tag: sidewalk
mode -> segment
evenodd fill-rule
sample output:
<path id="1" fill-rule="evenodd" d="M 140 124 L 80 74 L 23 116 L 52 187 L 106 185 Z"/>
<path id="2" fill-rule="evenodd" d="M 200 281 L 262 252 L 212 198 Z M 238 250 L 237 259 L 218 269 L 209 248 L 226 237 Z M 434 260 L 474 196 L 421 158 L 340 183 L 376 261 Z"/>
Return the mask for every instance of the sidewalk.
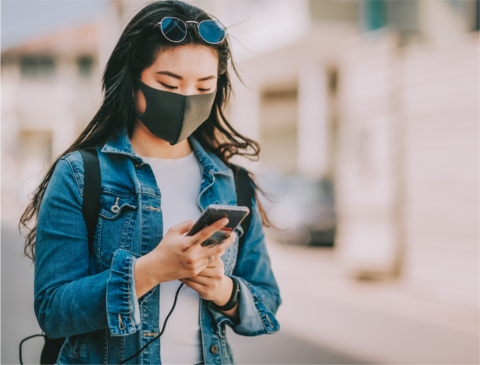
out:
<path id="1" fill-rule="evenodd" d="M 236 335 L 227 325 L 227 336 L 230 344 L 233 350 L 234 360 L 237 365 L 256 364 L 272 364 L 276 365 L 283 364 L 323 364 L 327 365 L 340 364 L 361 364 L 361 362 L 352 358 L 325 348 L 303 338 L 299 338 L 282 330 L 272 335 L 265 335 L 252 337 Z"/>
<path id="2" fill-rule="evenodd" d="M 278 318 L 283 331 L 368 363 L 420 363 L 424 364 L 479 363 L 479 321 L 478 312 L 464 310 L 413 296 L 399 282 L 359 282 L 345 276 L 344 271 L 336 259 L 335 251 L 319 248 L 298 248 L 279 244 L 270 239 L 267 231 L 267 245 L 275 275 L 279 285 L 283 302 L 278 312 Z"/>

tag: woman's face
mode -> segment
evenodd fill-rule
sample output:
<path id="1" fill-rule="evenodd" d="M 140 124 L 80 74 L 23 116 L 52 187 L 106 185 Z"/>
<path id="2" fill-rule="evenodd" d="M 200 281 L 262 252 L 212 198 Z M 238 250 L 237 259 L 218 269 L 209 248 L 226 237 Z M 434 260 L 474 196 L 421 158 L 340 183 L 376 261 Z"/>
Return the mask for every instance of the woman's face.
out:
<path id="1" fill-rule="evenodd" d="M 144 83 L 153 88 L 185 95 L 204 94 L 208 94 L 215 91 L 217 82 L 218 57 L 213 49 L 206 46 L 196 45 L 183 45 L 170 48 L 159 53 L 155 61 L 150 67 L 143 70 L 141 78 Z M 134 92 L 134 98 L 135 104 L 140 114 L 144 113 L 146 106 L 145 98 L 141 90 L 137 89 Z"/>

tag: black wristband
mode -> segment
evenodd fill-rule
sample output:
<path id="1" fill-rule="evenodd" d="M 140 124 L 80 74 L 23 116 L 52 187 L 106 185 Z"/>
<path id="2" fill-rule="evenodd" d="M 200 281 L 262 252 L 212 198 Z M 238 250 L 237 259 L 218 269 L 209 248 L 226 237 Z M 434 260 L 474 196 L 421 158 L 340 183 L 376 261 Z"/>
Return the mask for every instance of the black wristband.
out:
<path id="1" fill-rule="evenodd" d="M 218 311 L 220 310 L 223 311 L 228 311 L 232 309 L 236 306 L 239 301 L 240 295 L 240 286 L 237 279 L 233 277 L 229 277 L 232 279 L 233 283 L 233 288 L 231 296 L 228 302 L 223 306 L 219 306 L 217 305 L 212 301 L 213 308 Z"/>

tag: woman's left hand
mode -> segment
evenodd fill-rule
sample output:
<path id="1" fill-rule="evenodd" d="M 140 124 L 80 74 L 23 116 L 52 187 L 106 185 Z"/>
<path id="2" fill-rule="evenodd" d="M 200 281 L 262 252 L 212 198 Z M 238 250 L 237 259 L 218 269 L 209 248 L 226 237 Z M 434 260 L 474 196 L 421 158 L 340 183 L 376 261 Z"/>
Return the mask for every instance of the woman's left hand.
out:
<path id="1" fill-rule="evenodd" d="M 202 299 L 213 301 L 216 305 L 221 306 L 225 305 L 230 299 L 233 288 L 233 284 L 232 279 L 224 275 L 224 267 L 222 259 L 219 257 L 211 263 L 202 271 L 196 276 L 188 278 L 179 279 L 182 283 L 195 290 Z M 235 235 L 235 231 L 231 235 Z"/>

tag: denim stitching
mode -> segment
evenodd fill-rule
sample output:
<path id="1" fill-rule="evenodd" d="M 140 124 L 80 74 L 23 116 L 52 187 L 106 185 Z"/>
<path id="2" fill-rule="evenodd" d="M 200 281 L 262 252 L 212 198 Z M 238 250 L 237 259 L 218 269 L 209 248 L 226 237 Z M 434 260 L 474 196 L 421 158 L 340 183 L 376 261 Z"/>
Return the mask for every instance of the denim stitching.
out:
<path id="1" fill-rule="evenodd" d="M 143 305 L 143 304 L 155 291 L 158 285 L 156 286 L 151 289 L 145 294 L 144 295 L 142 300 L 140 300 L 139 305 L 139 307 Z"/>
<path id="2" fill-rule="evenodd" d="M 121 191 L 108 187 L 103 187 L 102 189 L 102 193 L 113 195 L 116 197 L 120 197 L 128 199 L 132 199 L 135 200 L 136 196 L 137 195 L 129 192 Z"/>
<path id="3" fill-rule="evenodd" d="M 64 160 L 68 165 L 72 173 L 73 178 L 74 177 L 78 190 L 79 194 L 83 202 L 83 191 L 84 190 L 80 189 L 80 184 L 78 180 L 75 172 L 73 167 L 70 163 L 66 158 L 62 158 L 61 160 Z"/>
<path id="4" fill-rule="evenodd" d="M 129 314 L 130 320 L 134 328 L 136 328 L 135 322 L 132 319 L 131 314 L 130 297 L 130 279 L 131 265 L 134 257 L 133 255 L 130 259 L 129 268 L 128 274 L 129 272 L 128 279 L 128 302 Z"/>
<path id="5" fill-rule="evenodd" d="M 107 364 L 108 362 L 108 353 L 109 341 L 108 337 L 110 337 L 106 334 L 108 334 L 108 328 L 105 328 L 104 334 L 105 344 L 106 344 L 105 348 L 104 359 L 104 363 Z"/>
<path id="6" fill-rule="evenodd" d="M 265 331 L 265 332 L 269 333 L 268 332 L 267 328 L 264 322 L 261 314 L 258 308 L 256 303 L 255 302 L 255 296 L 247 281 L 240 277 L 239 277 L 246 285 L 252 295 L 252 296 L 254 299 L 254 303 L 256 310 L 257 308 L 257 313 L 260 319 Z"/>

